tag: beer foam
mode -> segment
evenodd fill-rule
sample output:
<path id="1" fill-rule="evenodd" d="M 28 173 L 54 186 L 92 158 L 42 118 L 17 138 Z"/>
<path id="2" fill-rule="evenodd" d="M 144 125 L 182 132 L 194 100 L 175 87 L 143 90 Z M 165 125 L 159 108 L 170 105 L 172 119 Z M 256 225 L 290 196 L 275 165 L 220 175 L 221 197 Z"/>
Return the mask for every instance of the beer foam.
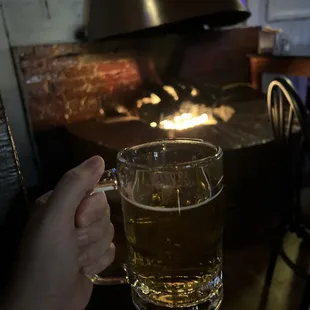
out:
<path id="1" fill-rule="evenodd" d="M 150 206 L 138 203 L 138 202 L 133 201 L 126 197 L 121 193 L 122 198 L 123 198 L 130 203 L 136 206 L 137 207 L 147 210 L 158 212 L 176 212 L 185 211 L 200 207 L 210 202 L 215 199 L 220 195 L 223 190 L 223 186 L 216 195 L 211 198 L 204 201 L 198 204 L 193 205 L 189 206 L 180 207 L 180 208 L 177 206 L 173 208 L 167 208 L 159 206 L 157 207 Z"/>

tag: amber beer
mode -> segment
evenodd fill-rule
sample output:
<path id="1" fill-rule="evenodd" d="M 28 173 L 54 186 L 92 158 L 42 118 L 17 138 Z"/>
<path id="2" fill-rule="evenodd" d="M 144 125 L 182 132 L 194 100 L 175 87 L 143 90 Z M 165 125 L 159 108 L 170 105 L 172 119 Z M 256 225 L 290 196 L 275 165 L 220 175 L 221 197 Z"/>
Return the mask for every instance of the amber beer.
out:
<path id="1" fill-rule="evenodd" d="M 105 172 L 95 191 L 105 191 L 117 188 L 122 198 L 123 219 L 129 252 L 129 256 L 125 266 L 127 277 L 106 277 L 102 275 L 86 275 L 95 283 L 104 285 L 130 283 L 134 306 L 140 310 L 163 310 L 169 308 L 179 308 L 183 310 L 218 310 L 223 299 L 221 239 L 223 228 L 223 213 L 222 192 L 223 188 L 222 149 L 202 140 L 177 138 L 151 142 L 127 148 L 117 154 L 117 168 Z"/>
<path id="2" fill-rule="evenodd" d="M 147 302 L 163 307 L 178 308 L 189 307 L 206 302 L 212 303 L 213 296 L 221 301 L 222 287 L 222 257 L 221 242 L 223 226 L 223 205 L 221 201 L 222 186 L 218 187 L 211 197 L 206 185 L 202 182 L 197 182 L 196 186 L 201 186 L 199 190 L 192 188 L 179 189 L 174 187 L 170 192 L 168 200 L 166 191 L 149 194 L 147 190 L 139 189 L 139 202 L 133 201 L 122 194 L 122 204 L 124 219 L 125 231 L 129 249 L 129 262 L 127 268 L 129 280 L 138 296 Z"/>

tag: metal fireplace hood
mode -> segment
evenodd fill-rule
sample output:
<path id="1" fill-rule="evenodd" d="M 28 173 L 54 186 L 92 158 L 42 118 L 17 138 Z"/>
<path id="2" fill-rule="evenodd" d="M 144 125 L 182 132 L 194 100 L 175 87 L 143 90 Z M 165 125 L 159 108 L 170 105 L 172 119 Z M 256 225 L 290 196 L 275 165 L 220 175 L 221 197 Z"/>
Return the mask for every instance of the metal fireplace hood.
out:
<path id="1" fill-rule="evenodd" d="M 246 0 L 89 0 L 88 6 L 88 36 L 90 40 L 94 40 L 131 33 L 150 28 L 158 29 L 165 24 L 167 28 L 179 29 L 186 22 L 198 26 L 207 25 L 211 27 L 217 27 L 233 25 L 246 20 L 250 15 L 243 4 Z"/>

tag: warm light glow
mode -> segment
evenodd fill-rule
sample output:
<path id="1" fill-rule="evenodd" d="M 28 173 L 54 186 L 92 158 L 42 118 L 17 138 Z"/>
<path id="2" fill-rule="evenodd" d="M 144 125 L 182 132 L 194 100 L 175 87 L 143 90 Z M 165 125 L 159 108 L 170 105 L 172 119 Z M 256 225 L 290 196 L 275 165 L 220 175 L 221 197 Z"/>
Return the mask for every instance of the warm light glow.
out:
<path id="1" fill-rule="evenodd" d="M 144 105 L 146 104 L 150 104 L 155 105 L 159 104 L 161 101 L 160 96 L 159 98 L 156 94 L 152 93 L 151 92 L 150 97 L 145 97 L 141 99 L 137 100 L 137 107 L 140 108 Z"/>
<path id="2" fill-rule="evenodd" d="M 149 123 L 152 128 L 159 127 L 160 129 L 169 130 L 168 135 L 174 130 L 183 130 L 203 125 L 216 125 L 219 120 L 223 122 L 227 122 L 234 116 L 235 110 L 231 107 L 226 105 L 222 105 L 218 107 L 208 107 L 203 104 L 199 104 L 188 101 L 184 101 L 180 106 L 178 112 L 168 115 L 161 114 L 159 124 L 155 122 Z"/>
<path id="3" fill-rule="evenodd" d="M 175 99 L 173 100 L 177 100 L 175 101 L 179 100 L 179 97 L 176 90 L 172 86 L 166 85 L 162 87 L 164 88 L 163 89 Z"/>
<path id="4" fill-rule="evenodd" d="M 129 113 L 128 109 L 123 106 L 119 105 L 117 106 L 116 107 L 116 111 L 121 114 L 129 114 Z"/>
<path id="5" fill-rule="evenodd" d="M 195 88 L 193 88 L 191 92 L 191 96 L 194 97 L 198 96 L 199 95 L 199 91 Z"/>
<path id="6" fill-rule="evenodd" d="M 159 14 L 158 7 L 158 3 L 156 3 L 156 0 L 146 0 L 144 3 L 145 6 L 146 4 L 146 11 L 148 12 L 148 16 L 150 21 L 152 25 L 157 25 L 161 24 L 160 16 Z"/>
<path id="7" fill-rule="evenodd" d="M 169 120 L 168 119 L 161 121 L 159 126 L 161 129 L 172 130 L 182 130 L 195 127 L 200 125 L 204 125 L 209 124 L 209 125 L 214 124 L 214 121 L 209 122 L 209 120 L 208 114 L 204 113 L 198 116 L 194 116 L 190 113 L 183 113 L 183 114 L 172 117 L 174 118 Z"/>

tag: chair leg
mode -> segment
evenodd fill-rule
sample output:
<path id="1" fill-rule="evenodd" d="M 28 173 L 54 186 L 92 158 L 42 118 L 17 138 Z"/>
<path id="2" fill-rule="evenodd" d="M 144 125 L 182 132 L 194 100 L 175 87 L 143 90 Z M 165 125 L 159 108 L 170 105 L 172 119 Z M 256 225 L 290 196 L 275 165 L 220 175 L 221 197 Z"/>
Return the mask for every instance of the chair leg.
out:
<path id="1" fill-rule="evenodd" d="M 285 226 L 281 228 L 281 231 L 275 243 L 275 245 L 272 250 L 268 267 L 265 279 L 265 286 L 270 286 L 273 278 L 273 276 L 277 261 L 279 255 L 282 247 L 282 243 L 286 232 Z"/>
<path id="2" fill-rule="evenodd" d="M 306 287 L 303 295 L 301 304 L 299 310 L 309 310 L 310 306 L 310 276 L 307 277 Z"/>
<path id="3" fill-rule="evenodd" d="M 277 259 L 279 255 L 278 247 L 277 245 L 276 249 L 273 249 L 271 254 L 269 263 L 266 275 L 265 281 L 265 285 L 269 287 L 270 286 L 272 281 L 275 268 L 277 261 Z"/>

